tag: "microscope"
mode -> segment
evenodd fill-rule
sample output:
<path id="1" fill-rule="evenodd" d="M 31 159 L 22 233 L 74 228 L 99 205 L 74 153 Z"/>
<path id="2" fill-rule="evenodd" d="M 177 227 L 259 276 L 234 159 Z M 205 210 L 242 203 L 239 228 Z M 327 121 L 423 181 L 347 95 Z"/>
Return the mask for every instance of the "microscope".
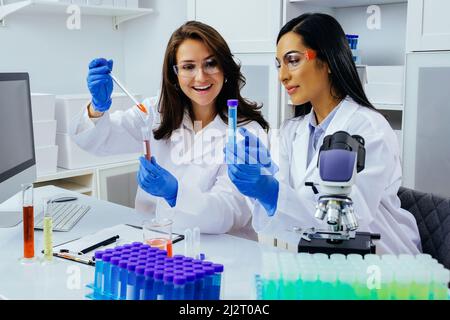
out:
<path id="1" fill-rule="evenodd" d="M 315 218 L 327 222 L 328 230 L 294 228 L 295 232 L 299 233 L 301 237 L 298 247 L 298 252 L 321 253 L 331 254 L 336 253 L 348 254 L 352 253 L 363 254 L 375 253 L 376 248 L 372 240 L 380 240 L 380 235 L 367 232 L 358 232 L 358 222 L 354 213 L 353 202 L 349 196 L 357 174 L 363 170 L 365 165 L 365 155 L 364 140 L 361 136 L 349 134 L 343 131 L 339 131 L 331 135 L 326 136 L 319 152 L 318 164 L 320 180 L 318 186 L 321 193 L 316 206 Z M 315 194 L 319 192 L 313 183 L 307 181 L 306 185 L 312 187 Z"/>

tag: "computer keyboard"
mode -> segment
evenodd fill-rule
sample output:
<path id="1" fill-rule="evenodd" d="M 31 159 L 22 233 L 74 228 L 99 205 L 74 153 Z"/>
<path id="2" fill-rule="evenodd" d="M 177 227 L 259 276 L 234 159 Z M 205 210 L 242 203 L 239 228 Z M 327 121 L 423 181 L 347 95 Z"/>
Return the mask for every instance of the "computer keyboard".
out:
<path id="1" fill-rule="evenodd" d="M 70 231 L 73 227 L 89 210 L 90 206 L 77 203 L 70 203 L 67 202 L 63 203 L 53 203 L 52 207 L 53 215 L 53 230 L 56 231 L 64 231 L 62 232 Z M 42 230 L 43 228 L 43 220 L 44 216 L 43 212 L 35 217 L 35 224 L 34 228 Z"/>

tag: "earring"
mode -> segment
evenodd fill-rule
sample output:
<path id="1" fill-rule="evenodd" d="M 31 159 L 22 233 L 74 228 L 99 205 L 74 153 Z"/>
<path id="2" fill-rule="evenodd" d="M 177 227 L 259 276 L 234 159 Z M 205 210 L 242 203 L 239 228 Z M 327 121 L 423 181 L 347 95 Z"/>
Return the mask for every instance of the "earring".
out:
<path id="1" fill-rule="evenodd" d="M 228 79 L 226 77 L 224 83 L 227 83 Z"/>

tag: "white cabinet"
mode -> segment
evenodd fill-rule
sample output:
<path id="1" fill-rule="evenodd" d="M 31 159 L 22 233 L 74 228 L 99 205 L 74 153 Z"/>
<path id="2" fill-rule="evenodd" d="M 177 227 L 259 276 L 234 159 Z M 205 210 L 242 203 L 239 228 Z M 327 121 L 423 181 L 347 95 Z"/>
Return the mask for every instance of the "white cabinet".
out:
<path id="1" fill-rule="evenodd" d="M 449 182 L 450 178 L 450 145 L 448 141 L 450 134 L 449 120 L 450 116 L 450 103 L 448 89 L 448 83 L 450 83 L 450 52 L 430 52 L 426 53 L 412 53 L 407 55 L 405 110 L 403 129 L 404 127 L 403 168 L 404 186 L 425 192 L 439 194 L 446 197 L 450 196 Z"/>
<path id="2" fill-rule="evenodd" d="M 274 61 L 274 55 L 271 53 L 263 53 L 259 54 L 237 54 L 236 58 L 241 62 L 242 66 L 241 70 L 246 79 L 246 84 L 242 91 L 242 96 L 263 105 L 262 112 L 264 117 L 269 123 L 272 128 L 278 128 L 280 116 L 279 103 L 279 87 L 277 78 L 278 74 Z"/>
<path id="3" fill-rule="evenodd" d="M 194 20 L 200 21 L 210 25 L 220 32 L 228 43 L 232 51 L 236 53 L 265 52 L 274 52 L 276 47 L 275 40 L 280 27 L 281 15 L 281 0 L 229 0 L 225 1 L 221 0 L 188 0 L 188 18 Z"/>
<path id="4" fill-rule="evenodd" d="M 132 161 L 118 165 L 105 166 L 97 169 L 98 198 L 102 200 L 108 201 L 130 207 L 134 209 L 134 205 L 137 188 L 136 173 L 139 169 L 139 161 Z"/>
<path id="5" fill-rule="evenodd" d="M 408 17 L 407 32 L 408 36 L 407 41 L 407 48 L 408 52 L 419 51 L 446 50 L 450 50 L 450 20 L 448 16 L 450 9 L 450 1 L 446 0 L 409 0 L 408 5 Z"/>
<path id="6" fill-rule="evenodd" d="M 133 208 L 137 189 L 136 173 L 139 168 L 139 164 L 138 160 L 131 161 L 106 165 L 88 168 L 70 170 L 59 168 L 56 173 L 38 177 L 34 185 L 37 187 L 49 185 L 53 185 L 65 189 L 95 197 L 99 199 L 119 204 Z"/>

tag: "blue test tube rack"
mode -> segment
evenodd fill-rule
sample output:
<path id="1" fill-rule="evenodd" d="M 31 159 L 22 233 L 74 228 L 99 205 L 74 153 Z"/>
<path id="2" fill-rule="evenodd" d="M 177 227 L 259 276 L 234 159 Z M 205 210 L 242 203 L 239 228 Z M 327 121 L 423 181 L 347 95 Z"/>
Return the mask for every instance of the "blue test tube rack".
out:
<path id="1" fill-rule="evenodd" d="M 85 296 L 92 300 L 220 300 L 223 281 L 224 266 L 207 261 L 193 259 L 179 254 L 172 257 L 167 257 L 167 251 L 138 242 L 111 249 L 95 252 L 96 264 L 93 283 L 85 286 L 93 291 Z"/>

